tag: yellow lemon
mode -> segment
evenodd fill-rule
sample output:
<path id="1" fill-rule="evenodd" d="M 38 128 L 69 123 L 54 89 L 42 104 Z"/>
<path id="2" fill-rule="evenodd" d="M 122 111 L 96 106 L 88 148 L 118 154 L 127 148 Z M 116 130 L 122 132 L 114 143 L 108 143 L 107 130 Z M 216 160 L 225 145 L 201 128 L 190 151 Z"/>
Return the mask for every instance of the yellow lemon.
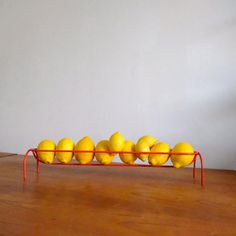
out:
<path id="1" fill-rule="evenodd" d="M 138 157 L 134 154 L 119 154 L 120 158 L 124 163 L 129 164 L 134 164 L 134 163 L 137 158 Z M 125 141 L 124 147 L 122 151 L 126 151 L 130 152 L 131 151 L 135 151 L 135 145 L 132 141 L 126 140 L 128 141 Z"/>
<path id="2" fill-rule="evenodd" d="M 38 152 L 37 155 L 38 153 L 38 158 L 43 162 L 49 164 L 53 162 L 55 154 L 54 152 Z M 47 139 L 42 141 L 38 144 L 37 149 L 38 150 L 55 150 L 55 145 L 53 141 Z"/>
<path id="3" fill-rule="evenodd" d="M 169 154 L 150 154 L 148 158 L 149 163 L 154 166 L 160 166 L 167 162 L 168 158 L 169 158 Z M 170 150 L 170 148 L 168 144 L 163 142 L 161 142 L 156 144 L 151 148 L 151 152 L 169 152 Z"/>
<path id="4" fill-rule="evenodd" d="M 146 144 L 148 144 L 150 148 L 156 143 L 157 143 L 158 140 L 155 138 L 151 136 L 147 136 L 149 135 L 145 136 L 144 136 L 139 139 L 138 142 L 140 141 L 144 141 L 148 143 Z"/>
<path id="5" fill-rule="evenodd" d="M 72 150 L 74 149 L 74 145 L 73 141 L 69 138 L 65 138 L 61 139 L 58 143 L 56 147 L 57 150 Z M 69 163 L 71 160 L 73 156 L 73 152 L 58 152 L 57 151 L 56 156 L 58 160 L 59 161 L 63 163 Z"/>
<path id="6" fill-rule="evenodd" d="M 114 154 L 106 153 L 95 153 L 96 160 L 100 163 L 105 165 L 110 164 L 113 160 L 115 155 Z M 96 146 L 95 150 L 98 151 L 109 151 L 109 141 L 107 140 L 103 140 L 99 142 Z"/>
<path id="7" fill-rule="evenodd" d="M 118 132 L 115 133 L 110 137 L 109 142 L 109 149 L 110 151 L 114 151 L 117 152 L 122 151 L 123 147 L 124 147 L 125 141 L 124 137 Z"/>
<path id="8" fill-rule="evenodd" d="M 194 155 L 173 155 L 175 154 L 171 155 L 171 160 L 175 168 L 179 168 L 182 167 L 189 165 L 193 161 L 194 157 Z M 176 144 L 172 151 L 172 152 L 181 153 L 193 153 L 194 151 L 193 146 L 192 148 L 191 144 L 185 142 L 181 142 L 181 143 Z"/>
<path id="9" fill-rule="evenodd" d="M 75 147 L 75 150 L 86 150 L 93 151 L 94 149 L 94 144 L 90 137 L 87 136 L 78 141 Z M 80 163 L 81 164 L 87 164 L 91 162 L 94 156 L 94 153 L 90 152 L 92 153 L 80 152 L 82 153 L 75 153 L 75 157 Z"/>
<path id="10" fill-rule="evenodd" d="M 147 142 L 143 140 L 139 140 L 135 146 L 135 150 L 138 152 L 150 152 L 150 148 L 148 143 Z M 147 159 L 149 155 L 150 154 L 138 154 L 138 158 L 143 161 L 147 160 Z"/>

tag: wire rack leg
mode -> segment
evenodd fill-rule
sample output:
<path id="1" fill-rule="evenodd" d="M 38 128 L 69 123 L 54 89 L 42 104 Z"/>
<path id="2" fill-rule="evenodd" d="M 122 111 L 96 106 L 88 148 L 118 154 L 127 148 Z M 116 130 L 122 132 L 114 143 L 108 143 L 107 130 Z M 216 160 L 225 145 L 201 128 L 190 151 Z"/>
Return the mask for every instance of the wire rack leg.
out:
<path id="1" fill-rule="evenodd" d="M 195 179 L 196 167 L 196 155 L 194 156 L 193 167 L 193 179 Z"/>
<path id="2" fill-rule="evenodd" d="M 204 173 L 204 168 L 203 159 L 201 153 L 198 153 L 199 159 L 200 159 L 201 171 L 201 185 L 203 189 L 205 184 Z"/>
<path id="3" fill-rule="evenodd" d="M 29 155 L 30 152 L 32 152 L 35 157 L 34 149 L 30 149 L 25 153 L 23 161 L 23 180 L 25 181 L 27 177 L 27 159 Z"/>
<path id="4" fill-rule="evenodd" d="M 26 163 L 29 153 L 33 150 L 29 149 L 25 154 L 23 162 L 23 179 L 26 180 L 27 174 L 27 167 Z"/>
<path id="5" fill-rule="evenodd" d="M 36 160 L 36 171 L 38 175 L 40 171 L 39 167 L 40 161 L 39 163 L 38 155 L 36 151 L 33 151 L 33 154 Z"/>

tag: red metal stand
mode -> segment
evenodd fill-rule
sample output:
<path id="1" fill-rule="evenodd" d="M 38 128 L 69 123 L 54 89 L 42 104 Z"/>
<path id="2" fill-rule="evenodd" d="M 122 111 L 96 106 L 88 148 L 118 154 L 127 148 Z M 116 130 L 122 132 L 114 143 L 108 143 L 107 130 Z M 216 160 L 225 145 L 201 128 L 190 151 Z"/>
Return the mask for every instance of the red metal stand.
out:
<path id="1" fill-rule="evenodd" d="M 24 156 L 23 165 L 23 176 L 24 180 L 26 180 L 27 174 L 27 167 L 26 162 L 28 157 L 30 153 L 32 153 L 36 160 L 36 171 L 38 175 L 39 173 L 39 166 L 40 162 L 44 164 L 46 164 L 38 158 L 38 152 L 63 152 L 84 153 L 100 153 L 121 154 L 158 154 L 179 155 L 194 155 L 193 164 L 193 177 L 195 180 L 196 170 L 196 160 L 198 156 L 200 160 L 201 178 L 201 183 L 202 189 L 204 186 L 204 171 L 203 160 L 202 156 L 200 152 L 196 151 L 192 153 L 187 153 L 165 152 L 133 152 L 135 151 L 127 152 L 129 151 L 123 152 L 125 151 L 117 152 L 110 151 L 80 150 L 38 150 L 35 148 L 30 148 L 26 153 Z M 70 163 L 66 164 L 59 162 L 54 162 L 50 164 L 47 165 L 53 165 L 74 166 L 100 166 L 121 167 L 138 167 L 159 168 L 174 168 L 174 166 L 170 165 L 154 166 L 147 164 L 132 164 L 132 165 L 121 163 L 113 163 L 106 165 L 101 164 L 97 163 L 82 164 L 78 163 Z"/>

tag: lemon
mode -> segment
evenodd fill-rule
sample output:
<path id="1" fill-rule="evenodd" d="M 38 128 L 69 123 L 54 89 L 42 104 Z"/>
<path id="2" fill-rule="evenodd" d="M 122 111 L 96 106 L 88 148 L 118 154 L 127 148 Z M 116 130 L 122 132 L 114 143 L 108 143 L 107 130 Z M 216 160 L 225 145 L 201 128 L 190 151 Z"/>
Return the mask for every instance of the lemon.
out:
<path id="1" fill-rule="evenodd" d="M 58 143 L 56 147 L 57 150 L 72 150 L 74 149 L 74 145 L 73 141 L 69 138 L 65 138 L 61 139 Z M 73 152 L 58 152 L 57 151 L 56 156 L 58 160 L 59 161 L 63 163 L 67 163 L 70 162 L 73 156 Z"/>
<path id="2" fill-rule="evenodd" d="M 113 160 L 115 155 L 114 154 L 106 153 L 95 153 L 96 160 L 100 163 L 106 165 L 106 164 L 110 164 Z M 109 141 L 107 140 L 103 140 L 99 142 L 96 146 L 95 150 L 98 151 L 109 151 Z"/>
<path id="3" fill-rule="evenodd" d="M 49 164 L 53 162 L 55 154 L 54 152 L 38 152 L 37 155 L 38 153 L 38 158 L 43 162 Z M 55 146 L 54 142 L 48 139 L 42 141 L 38 144 L 37 149 L 38 150 L 55 150 Z"/>
<path id="4" fill-rule="evenodd" d="M 150 154 L 148 158 L 149 163 L 154 166 L 160 166 L 164 164 L 168 160 L 169 156 L 169 154 Z M 169 152 L 170 150 L 170 148 L 168 144 L 163 142 L 161 142 L 156 144 L 151 148 L 151 152 Z"/>
<path id="5" fill-rule="evenodd" d="M 121 160 L 125 163 L 128 164 L 134 164 L 134 163 L 137 158 L 138 157 L 134 154 L 124 154 L 120 153 L 119 155 Z M 126 140 L 128 141 L 125 141 L 124 147 L 122 151 L 130 152 L 131 151 L 135 151 L 135 145 L 132 141 Z"/>
<path id="6" fill-rule="evenodd" d="M 171 155 L 171 160 L 175 168 L 179 168 L 182 167 L 189 165 L 193 161 L 194 157 L 194 155 L 173 155 L 175 154 Z M 181 142 L 181 143 L 176 144 L 172 151 L 172 152 L 181 153 L 193 153 L 194 151 L 193 146 L 192 148 L 191 144 L 185 142 Z"/>
<path id="7" fill-rule="evenodd" d="M 150 148 L 156 143 L 157 143 L 158 140 L 155 138 L 151 136 L 147 136 L 149 135 L 145 136 L 144 136 L 139 139 L 138 142 L 140 141 L 144 141 L 148 143 L 146 144 L 148 144 Z"/>
<path id="8" fill-rule="evenodd" d="M 114 151 L 117 152 L 122 151 L 123 147 L 124 147 L 125 141 L 124 137 L 118 132 L 115 133 L 110 137 L 109 142 L 109 149 L 110 151 Z"/>
<path id="9" fill-rule="evenodd" d="M 78 141 L 75 147 L 75 150 L 90 150 L 90 151 L 94 150 L 94 144 L 90 137 L 87 136 Z M 80 163 L 81 164 L 87 164 L 91 162 L 94 156 L 94 153 L 90 152 L 92 153 L 80 152 L 82 153 L 75 153 L 75 157 Z"/>
<path id="10" fill-rule="evenodd" d="M 148 143 L 144 140 L 139 140 L 135 146 L 135 150 L 138 152 L 150 152 L 150 148 Z M 148 158 L 149 154 L 139 154 L 137 155 L 140 160 L 144 161 Z"/>

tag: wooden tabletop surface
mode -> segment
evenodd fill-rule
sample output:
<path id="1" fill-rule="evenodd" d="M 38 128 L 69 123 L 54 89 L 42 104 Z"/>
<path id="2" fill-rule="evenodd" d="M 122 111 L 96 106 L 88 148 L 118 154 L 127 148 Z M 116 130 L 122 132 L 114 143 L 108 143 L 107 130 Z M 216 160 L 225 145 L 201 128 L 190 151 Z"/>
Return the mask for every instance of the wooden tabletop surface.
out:
<path id="1" fill-rule="evenodd" d="M 16 156 L 0 157 L 0 236 L 27 235 L 35 236 L 40 235 L 80 235 L 84 236 L 129 235 L 172 235 L 176 236 L 183 235 L 197 236 L 201 235 L 228 235 L 236 235 L 236 171 L 205 170 L 205 188 L 202 192 L 200 182 L 200 174 L 198 169 L 196 181 L 192 180 L 192 170 L 187 168 L 179 169 L 139 168 L 105 167 L 55 166 L 41 165 L 40 175 L 35 174 L 35 161 L 32 157 L 28 162 L 28 179 L 24 184 L 22 176 L 22 156 Z"/>
<path id="2" fill-rule="evenodd" d="M 0 152 L 0 158 L 3 157 L 11 156 L 15 156 L 17 154 L 11 153 Z"/>

